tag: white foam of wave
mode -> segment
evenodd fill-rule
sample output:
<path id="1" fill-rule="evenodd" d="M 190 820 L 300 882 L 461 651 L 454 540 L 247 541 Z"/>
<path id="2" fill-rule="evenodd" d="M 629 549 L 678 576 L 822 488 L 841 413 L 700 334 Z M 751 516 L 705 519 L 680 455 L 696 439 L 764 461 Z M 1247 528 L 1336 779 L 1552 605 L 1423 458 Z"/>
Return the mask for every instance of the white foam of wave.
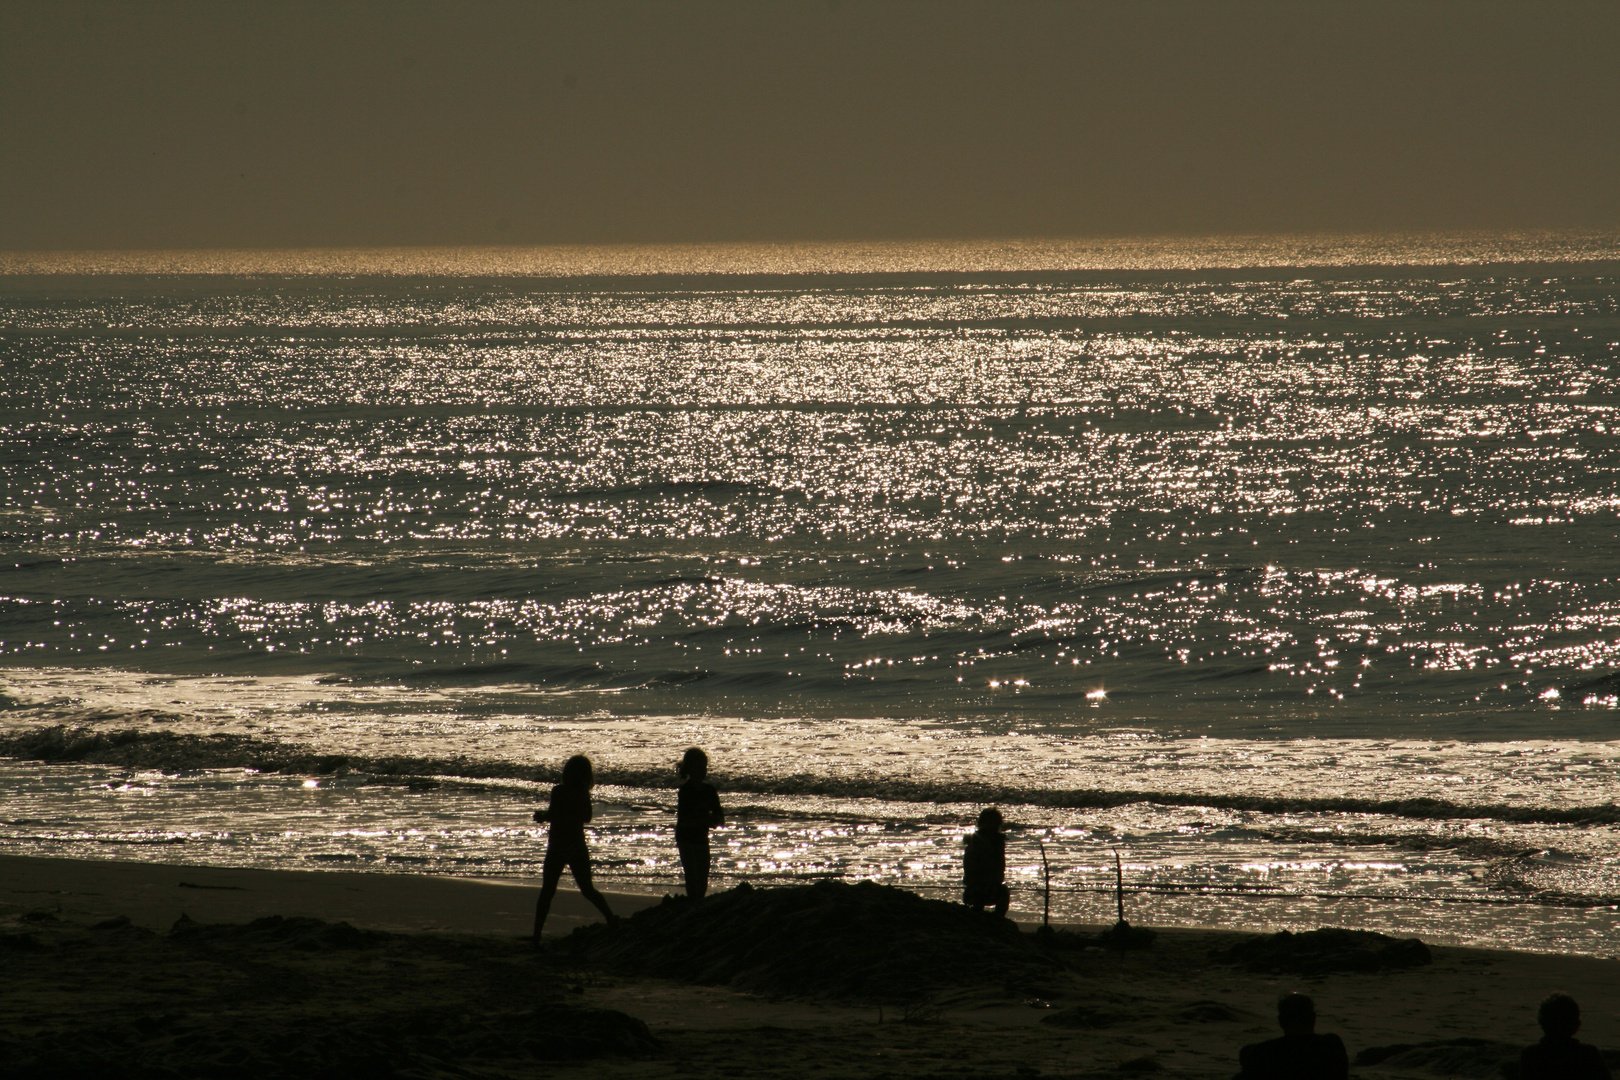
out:
<path id="1" fill-rule="evenodd" d="M 707 748 L 718 773 L 770 780 L 819 776 L 881 797 L 885 786 L 924 785 L 940 790 L 985 785 L 1017 791 L 1104 790 L 1295 798 L 1438 799 L 1464 805 L 1563 808 L 1611 803 L 1620 767 L 1620 742 L 1561 740 L 1481 742 L 1384 739 L 1232 739 L 1174 736 L 1122 727 L 1098 731 L 1097 717 L 1087 712 L 1084 733 L 1049 727 L 1013 731 L 947 717 L 802 719 L 598 712 L 547 712 L 553 693 L 524 686 L 421 687 L 332 684 L 311 676 L 188 677 L 113 669 L 15 668 L 0 670 L 0 692 L 22 707 L 0 712 L 0 730 L 13 732 L 47 723 L 246 735 L 325 753 L 556 764 L 573 753 L 590 753 L 602 769 L 663 770 L 690 744 Z"/>

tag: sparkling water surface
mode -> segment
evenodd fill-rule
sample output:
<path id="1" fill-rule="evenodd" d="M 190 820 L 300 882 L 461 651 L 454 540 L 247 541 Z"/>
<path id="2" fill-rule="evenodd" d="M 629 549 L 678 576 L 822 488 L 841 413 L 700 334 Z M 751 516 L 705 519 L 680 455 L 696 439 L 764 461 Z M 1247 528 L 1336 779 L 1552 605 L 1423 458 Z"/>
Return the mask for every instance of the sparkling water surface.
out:
<path id="1" fill-rule="evenodd" d="M 533 874 L 544 838 L 527 820 L 535 766 L 584 750 L 603 771 L 595 852 L 620 886 L 674 887 L 665 774 L 686 744 L 707 746 L 733 821 L 716 839 L 721 879 L 874 878 L 950 894 L 965 824 L 988 796 L 1012 818 L 1019 907 L 1034 908 L 1044 844 L 1062 916 L 1108 919 L 1115 849 L 1145 920 L 1265 927 L 1347 923 L 1453 940 L 1613 954 L 1620 880 L 1612 805 L 1620 746 L 1620 370 L 1614 240 L 1567 239 L 1541 261 L 1519 241 L 1410 247 L 1438 266 L 1357 265 L 1369 247 L 1287 246 L 1299 265 L 1144 247 L 1129 268 L 918 270 L 893 251 L 883 273 L 797 274 L 778 252 L 768 276 L 554 277 L 61 274 L 0 279 L 0 736 L 62 724 L 108 731 L 221 733 L 363 757 L 409 754 L 431 762 L 433 779 L 264 775 L 220 762 L 170 776 L 107 766 L 0 763 L 0 850 L 252 865 L 376 867 L 495 876 Z M 1060 805 L 1067 790 L 1142 794 L 1126 806 Z M 1530 252 L 1515 265 L 1473 266 L 1475 250 Z M 1246 808 L 1195 805 L 1234 792 L 1273 801 Z M 1369 804 L 1402 799 L 1444 803 L 1423 814 Z"/>

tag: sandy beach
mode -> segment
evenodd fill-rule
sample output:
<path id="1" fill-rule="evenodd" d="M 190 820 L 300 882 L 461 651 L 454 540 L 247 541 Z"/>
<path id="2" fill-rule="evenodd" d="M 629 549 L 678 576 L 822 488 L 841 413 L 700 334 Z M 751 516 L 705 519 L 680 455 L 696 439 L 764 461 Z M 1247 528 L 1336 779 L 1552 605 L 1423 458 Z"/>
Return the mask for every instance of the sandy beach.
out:
<path id="1" fill-rule="evenodd" d="M 609 894 L 626 925 L 612 933 L 598 923 L 574 891 L 560 892 L 546 948 L 524 942 L 534 891 L 517 884 L 406 875 L 192 868 L 124 862 L 8 857 L 0 859 L 0 944 L 9 974 L 0 986 L 0 1076 L 180 1075 L 542 1076 L 564 1069 L 591 1076 L 1072 1076 L 1142 1072 L 1231 1077 L 1240 1045 L 1273 1036 L 1276 996 L 1295 989 L 1315 997 L 1323 1029 L 1341 1034 L 1364 1076 L 1497 1076 L 1515 1048 L 1536 1040 L 1535 1004 L 1553 989 L 1574 994 L 1585 1010 L 1584 1038 L 1603 1047 L 1620 1046 L 1620 960 L 1433 947 L 1431 964 L 1387 971 L 1254 971 L 1212 955 L 1257 935 L 1208 930 L 1165 930 L 1142 952 L 1073 947 L 1087 927 L 1059 935 L 1069 947 L 1041 951 L 1030 926 L 1002 931 L 953 907 L 874 885 L 728 891 L 697 905 L 628 893 Z"/>
<path id="2" fill-rule="evenodd" d="M 0 855 L 0 903 L 8 913 L 44 909 L 73 922 L 92 922 L 122 916 L 147 929 L 166 930 L 183 914 L 201 923 L 239 923 L 273 915 L 349 922 L 356 927 L 393 933 L 431 932 L 516 937 L 530 933 L 538 882 L 486 880 L 404 874 L 244 869 Z M 600 917 L 572 888 L 561 889 L 548 919 L 548 934 L 565 934 Z M 656 895 L 620 891 L 607 893 L 616 911 L 627 914 L 657 901 Z"/>

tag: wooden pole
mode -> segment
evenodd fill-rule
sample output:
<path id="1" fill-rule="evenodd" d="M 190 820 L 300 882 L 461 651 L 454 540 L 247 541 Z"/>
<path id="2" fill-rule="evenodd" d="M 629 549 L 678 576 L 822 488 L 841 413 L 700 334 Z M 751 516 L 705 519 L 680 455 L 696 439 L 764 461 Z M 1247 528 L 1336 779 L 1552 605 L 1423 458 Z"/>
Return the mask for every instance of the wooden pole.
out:
<path id="1" fill-rule="evenodd" d="M 1038 839 L 1038 845 L 1043 862 L 1044 892 L 1043 926 L 1050 927 L 1050 907 L 1051 891 L 1050 868 L 1048 859 L 1043 842 Z"/>
<path id="2" fill-rule="evenodd" d="M 1116 861 L 1116 895 L 1118 918 L 1119 922 L 1125 922 L 1125 912 L 1123 900 L 1123 874 L 1121 856 L 1115 848 L 1114 853 Z"/>

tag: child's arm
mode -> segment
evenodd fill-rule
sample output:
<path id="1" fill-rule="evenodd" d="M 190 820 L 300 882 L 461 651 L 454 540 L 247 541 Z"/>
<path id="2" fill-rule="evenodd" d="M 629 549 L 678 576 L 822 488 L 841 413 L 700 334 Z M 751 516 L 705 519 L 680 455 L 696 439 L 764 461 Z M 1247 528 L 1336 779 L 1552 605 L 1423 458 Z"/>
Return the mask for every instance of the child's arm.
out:
<path id="1" fill-rule="evenodd" d="M 712 792 L 712 804 L 709 815 L 709 827 L 714 828 L 724 825 L 724 816 L 717 792 Z"/>

